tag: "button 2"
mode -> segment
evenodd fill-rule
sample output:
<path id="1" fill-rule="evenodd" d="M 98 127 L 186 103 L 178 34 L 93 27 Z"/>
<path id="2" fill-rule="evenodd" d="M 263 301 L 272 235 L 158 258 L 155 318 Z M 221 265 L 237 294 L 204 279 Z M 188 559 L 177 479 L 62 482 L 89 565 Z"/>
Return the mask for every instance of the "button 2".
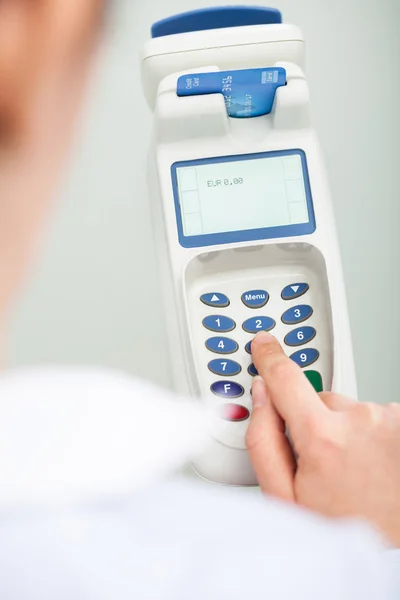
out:
<path id="1" fill-rule="evenodd" d="M 241 397 L 244 393 L 244 388 L 236 382 L 226 381 L 218 381 L 211 385 L 211 391 L 216 395 L 220 397 L 235 398 Z"/>
<path id="2" fill-rule="evenodd" d="M 319 357 L 319 352 L 315 349 L 303 349 L 305 350 L 300 350 L 290 356 L 291 359 L 297 364 L 302 367 L 307 367 L 314 363 Z"/>
<path id="3" fill-rule="evenodd" d="M 294 324 L 303 322 L 309 318 L 310 318 L 313 313 L 312 307 L 308 305 L 298 305 L 286 311 L 282 316 L 282 322 L 286 324 L 292 325 Z"/>
<path id="4" fill-rule="evenodd" d="M 284 340 L 285 344 L 289 346 L 299 346 L 304 345 L 310 342 L 316 335 L 316 331 L 313 327 L 309 327 L 305 326 L 306 327 L 301 327 L 294 330 L 287 334 Z"/>
<path id="5" fill-rule="evenodd" d="M 232 354 L 238 350 L 238 346 L 237 342 L 229 338 L 223 337 L 214 337 L 207 340 L 205 344 L 206 344 L 207 349 L 213 352 L 220 354 Z"/>
<path id="6" fill-rule="evenodd" d="M 217 315 L 211 315 L 206 317 L 203 321 L 203 326 L 212 331 L 216 332 L 220 331 L 225 333 L 233 330 L 236 326 L 235 322 L 230 318 L 225 316 Z"/>
<path id="7" fill-rule="evenodd" d="M 276 323 L 272 318 L 268 317 L 261 316 L 259 317 L 254 317 L 245 321 L 243 324 L 243 328 L 245 332 L 252 333 L 256 333 L 260 331 L 270 331 L 275 327 Z"/>
<path id="8" fill-rule="evenodd" d="M 210 361 L 208 365 L 208 369 L 213 373 L 217 375 L 228 376 L 233 376 L 238 375 L 241 371 L 241 366 L 237 362 L 227 359 L 226 360 L 222 359 L 215 359 Z"/>
<path id="9" fill-rule="evenodd" d="M 201 301 L 208 306 L 219 307 L 221 308 L 229 306 L 230 302 L 228 297 L 224 294 L 216 292 L 217 293 L 209 293 L 203 294 L 200 298 Z"/>
<path id="10" fill-rule="evenodd" d="M 249 308 L 254 309 L 262 308 L 267 304 L 269 299 L 269 295 L 267 291 L 263 290 L 251 290 L 243 294 L 241 298 L 243 303 Z"/>
<path id="11" fill-rule="evenodd" d="M 290 300 L 295 299 L 305 294 L 309 289 L 309 285 L 306 283 L 295 283 L 297 284 L 292 284 L 284 288 L 281 294 L 282 300 Z"/>
<path id="12" fill-rule="evenodd" d="M 231 403 L 222 404 L 219 408 L 219 414 L 222 419 L 233 422 L 238 422 L 247 420 L 249 418 L 250 414 L 249 410 L 243 406 Z"/>

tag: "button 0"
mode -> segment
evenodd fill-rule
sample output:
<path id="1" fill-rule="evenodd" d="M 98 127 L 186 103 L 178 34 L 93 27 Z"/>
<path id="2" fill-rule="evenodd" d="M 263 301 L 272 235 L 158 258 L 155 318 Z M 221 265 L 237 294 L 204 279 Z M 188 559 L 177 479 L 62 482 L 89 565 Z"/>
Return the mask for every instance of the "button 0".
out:
<path id="1" fill-rule="evenodd" d="M 284 340 L 285 344 L 289 346 L 299 346 L 304 345 L 308 343 L 313 340 L 316 335 L 316 331 L 313 327 L 309 327 L 305 326 L 306 327 L 301 327 L 294 330 L 287 334 Z"/>
<path id="2" fill-rule="evenodd" d="M 309 285 L 306 283 L 295 283 L 297 284 L 292 284 L 284 288 L 281 294 L 282 300 L 290 300 L 295 299 L 305 294 L 309 289 Z"/>
<path id="3" fill-rule="evenodd" d="M 206 317 L 203 321 L 203 326 L 208 329 L 215 332 L 229 332 L 236 328 L 236 323 L 230 318 L 225 316 L 217 315 L 211 315 Z"/>
<path id="4" fill-rule="evenodd" d="M 308 349 L 300 350 L 290 356 L 291 359 L 297 364 L 302 367 L 306 367 L 312 364 L 319 358 L 319 354 L 318 350 L 310 348 L 312 349 Z"/>
<path id="5" fill-rule="evenodd" d="M 241 366 L 237 362 L 227 359 L 215 359 L 210 361 L 208 365 L 208 369 L 213 373 L 217 375 L 228 376 L 233 376 L 238 375 L 241 371 Z"/>
<path id="6" fill-rule="evenodd" d="M 201 301 L 208 306 L 220 307 L 221 308 L 229 306 L 230 302 L 228 297 L 224 294 L 219 293 L 209 293 L 203 294 L 200 298 Z"/>
<path id="7" fill-rule="evenodd" d="M 312 307 L 308 305 L 298 305 L 286 311 L 282 316 L 282 322 L 290 325 L 303 322 L 309 318 L 310 318 L 313 313 Z"/>
<path id="8" fill-rule="evenodd" d="M 238 346 L 237 342 L 229 338 L 223 337 L 214 337 L 207 340 L 205 344 L 208 350 L 220 354 L 232 354 L 238 350 Z"/>
<path id="9" fill-rule="evenodd" d="M 261 316 L 259 317 L 254 317 L 245 321 L 243 324 L 243 328 L 246 332 L 255 334 L 260 331 L 269 331 L 273 329 L 276 324 L 274 320 L 269 317 Z"/>
<path id="10" fill-rule="evenodd" d="M 224 404 L 219 407 L 219 413 L 221 418 L 228 421 L 235 422 L 245 421 L 249 418 L 250 414 L 249 410 L 243 406 L 235 404 Z"/>
<path id="11" fill-rule="evenodd" d="M 252 290 L 244 293 L 241 297 L 242 301 L 248 308 L 255 309 L 264 307 L 268 303 L 269 297 L 268 291 L 263 290 Z"/>
<path id="12" fill-rule="evenodd" d="M 228 381 L 218 381 L 211 385 L 211 391 L 216 395 L 220 397 L 235 398 L 241 397 L 244 393 L 244 388 L 239 384 L 235 382 Z"/>

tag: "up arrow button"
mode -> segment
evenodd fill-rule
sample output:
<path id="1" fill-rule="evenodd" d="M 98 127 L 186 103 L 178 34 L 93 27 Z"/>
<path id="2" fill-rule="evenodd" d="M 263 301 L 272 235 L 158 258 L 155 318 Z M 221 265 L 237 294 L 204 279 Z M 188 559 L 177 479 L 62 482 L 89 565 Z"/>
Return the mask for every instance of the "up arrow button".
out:
<path id="1" fill-rule="evenodd" d="M 223 308 L 229 306 L 230 302 L 228 297 L 224 294 L 218 292 L 209 293 L 203 294 L 200 298 L 201 302 L 208 306 L 217 307 Z"/>

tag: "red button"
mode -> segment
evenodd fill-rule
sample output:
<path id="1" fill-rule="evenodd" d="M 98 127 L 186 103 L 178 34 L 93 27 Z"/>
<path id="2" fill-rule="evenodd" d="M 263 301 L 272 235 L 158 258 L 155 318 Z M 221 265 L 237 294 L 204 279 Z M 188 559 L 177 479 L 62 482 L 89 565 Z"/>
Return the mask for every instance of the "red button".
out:
<path id="1" fill-rule="evenodd" d="M 231 403 L 223 404 L 220 408 L 220 414 L 221 418 L 228 421 L 235 422 L 243 421 L 249 418 L 250 414 L 248 409 L 240 405 L 235 404 Z"/>

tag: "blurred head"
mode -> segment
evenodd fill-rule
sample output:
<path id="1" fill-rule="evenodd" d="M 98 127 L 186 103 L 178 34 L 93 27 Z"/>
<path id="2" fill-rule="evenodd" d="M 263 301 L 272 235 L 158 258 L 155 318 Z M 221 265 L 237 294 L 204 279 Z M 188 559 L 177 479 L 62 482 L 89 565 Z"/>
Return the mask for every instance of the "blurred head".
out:
<path id="1" fill-rule="evenodd" d="M 104 0 L 0 0 L 0 317 L 2 316 L 34 252 L 35 241 L 40 233 L 40 226 L 51 202 L 71 138 L 93 52 L 101 25 Z"/>

